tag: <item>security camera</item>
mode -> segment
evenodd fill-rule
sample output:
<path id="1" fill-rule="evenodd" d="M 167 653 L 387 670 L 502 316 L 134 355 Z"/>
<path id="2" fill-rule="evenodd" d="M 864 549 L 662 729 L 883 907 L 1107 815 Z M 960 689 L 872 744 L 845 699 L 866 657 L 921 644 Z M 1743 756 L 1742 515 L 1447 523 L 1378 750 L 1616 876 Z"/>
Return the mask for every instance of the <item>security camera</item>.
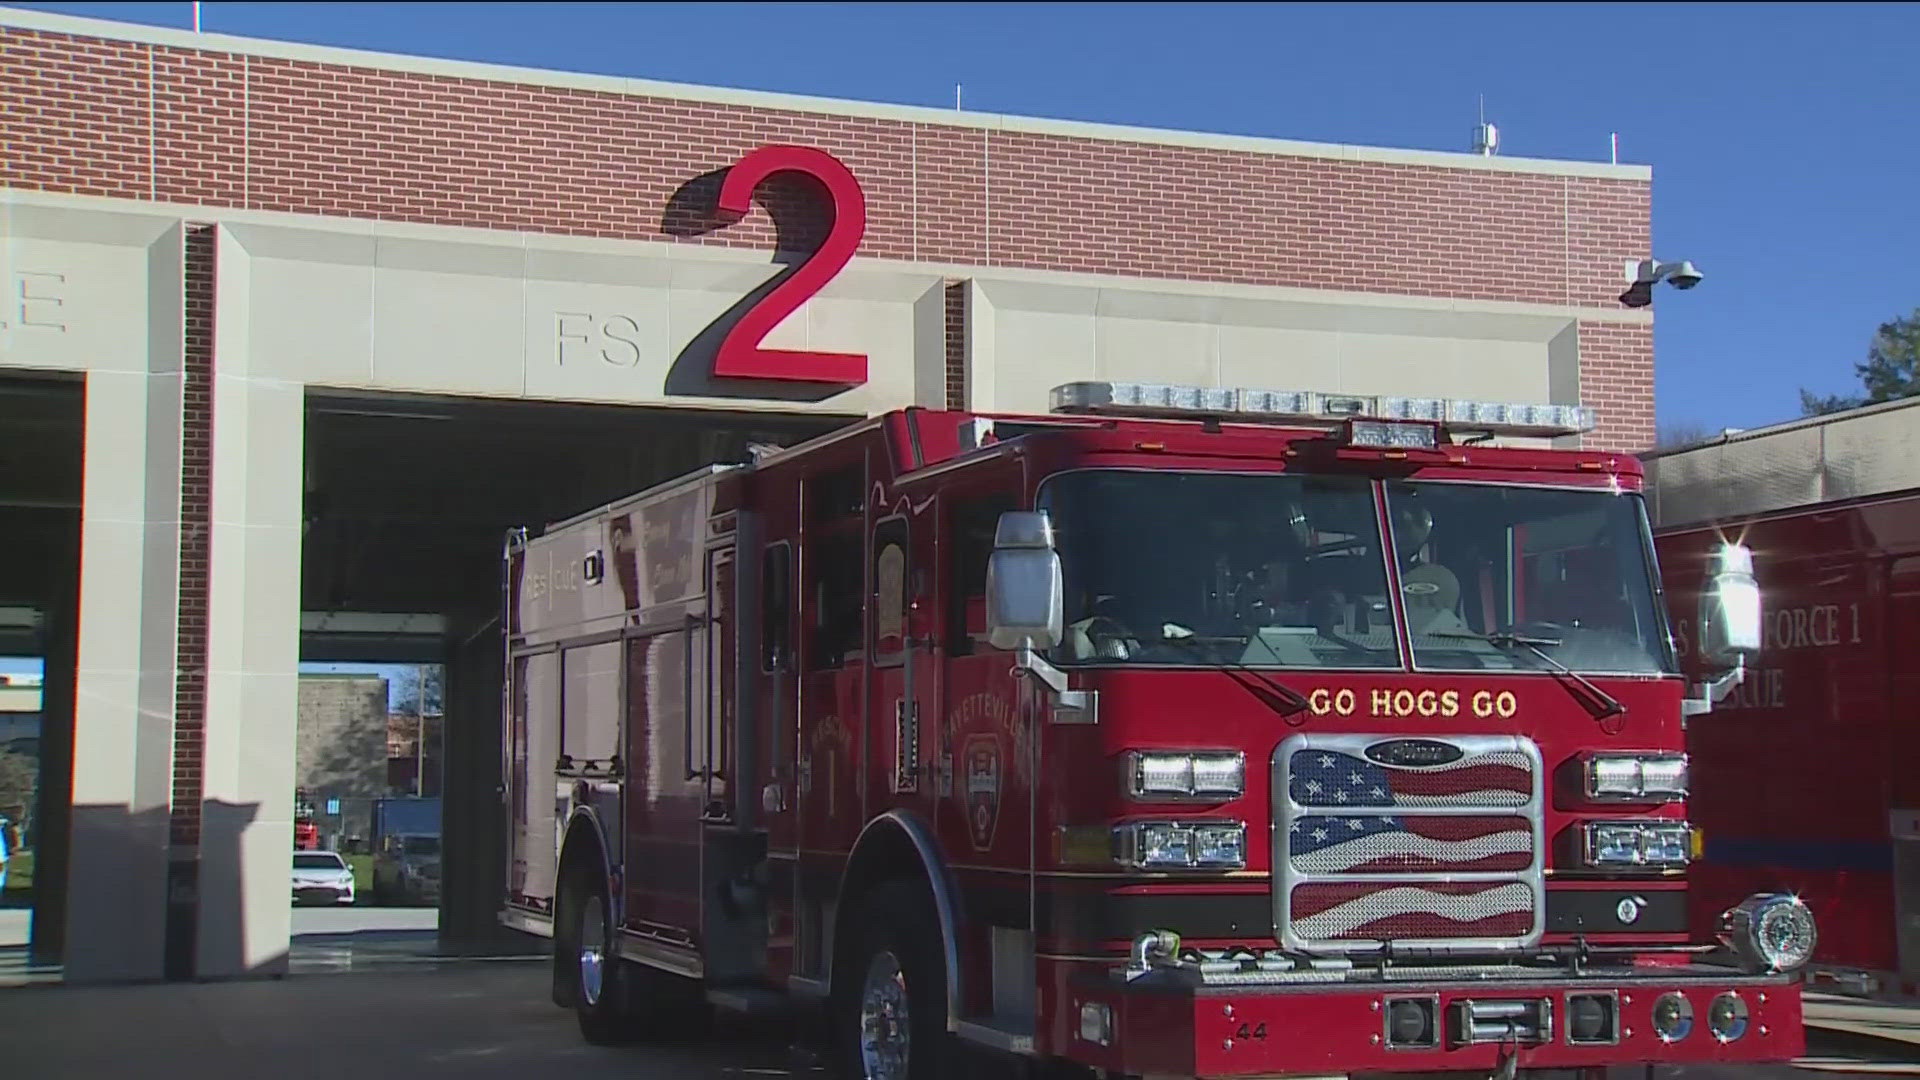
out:
<path id="1" fill-rule="evenodd" d="M 1643 307 L 1652 303 L 1651 286 L 1664 279 L 1677 289 L 1691 289 L 1700 283 L 1704 276 L 1689 260 L 1662 262 L 1654 259 L 1626 260 L 1624 277 L 1629 287 L 1619 298 L 1628 307 Z"/>

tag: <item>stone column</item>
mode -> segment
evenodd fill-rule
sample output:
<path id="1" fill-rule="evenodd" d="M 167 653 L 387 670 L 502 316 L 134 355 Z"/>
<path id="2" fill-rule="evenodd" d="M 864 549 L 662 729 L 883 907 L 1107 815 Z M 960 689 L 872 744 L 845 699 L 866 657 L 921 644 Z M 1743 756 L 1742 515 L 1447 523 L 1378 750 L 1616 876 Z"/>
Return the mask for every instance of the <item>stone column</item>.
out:
<path id="1" fill-rule="evenodd" d="M 32 215 L 61 245 L 74 329 L 90 335 L 103 329 L 82 320 L 129 320 L 112 335 L 116 351 L 88 356 L 79 603 L 64 972 L 71 983 L 155 979 L 163 970 L 175 673 L 180 485 L 183 234 L 178 224 L 80 211 L 42 211 Z M 133 267 L 112 267 L 128 246 L 145 250 L 141 286 L 92 295 L 90 290 L 113 270 L 131 280 Z"/>
<path id="2" fill-rule="evenodd" d="M 253 312 L 248 254 L 223 225 L 217 234 L 213 339 L 211 498 L 203 785 L 195 975 L 205 978 L 285 973 L 290 927 L 288 882 L 292 833 L 299 625 L 304 387 L 264 375 L 249 350 Z"/>

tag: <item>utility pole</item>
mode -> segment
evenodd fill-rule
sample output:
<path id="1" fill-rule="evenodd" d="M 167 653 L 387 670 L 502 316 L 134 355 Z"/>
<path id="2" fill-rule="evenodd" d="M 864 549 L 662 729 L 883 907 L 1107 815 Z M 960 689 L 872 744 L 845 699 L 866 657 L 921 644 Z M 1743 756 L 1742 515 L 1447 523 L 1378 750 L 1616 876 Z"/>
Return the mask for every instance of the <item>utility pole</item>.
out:
<path id="1" fill-rule="evenodd" d="M 425 683 L 424 666 L 416 664 L 416 683 L 417 687 L 416 700 L 417 731 L 416 738 L 416 773 L 415 796 L 424 795 L 423 785 L 426 744 L 425 729 Z"/>

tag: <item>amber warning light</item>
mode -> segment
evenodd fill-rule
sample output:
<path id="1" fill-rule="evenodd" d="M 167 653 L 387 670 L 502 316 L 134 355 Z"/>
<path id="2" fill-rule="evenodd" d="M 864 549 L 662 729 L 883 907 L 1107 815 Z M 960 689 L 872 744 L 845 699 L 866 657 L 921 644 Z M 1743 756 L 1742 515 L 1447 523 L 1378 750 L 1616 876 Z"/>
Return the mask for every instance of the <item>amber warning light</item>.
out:
<path id="1" fill-rule="evenodd" d="M 1440 428 L 1497 435 L 1547 437 L 1573 435 L 1593 430 L 1598 420 L 1593 409 L 1575 405 L 1489 402 L 1452 399 L 1340 394 L 1306 391 L 1115 382 L 1073 382 L 1053 388 L 1050 410 L 1057 414 L 1098 414 L 1183 419 L 1210 417 L 1247 423 L 1277 423 L 1341 429 L 1349 445 L 1392 450 L 1435 449 Z"/>

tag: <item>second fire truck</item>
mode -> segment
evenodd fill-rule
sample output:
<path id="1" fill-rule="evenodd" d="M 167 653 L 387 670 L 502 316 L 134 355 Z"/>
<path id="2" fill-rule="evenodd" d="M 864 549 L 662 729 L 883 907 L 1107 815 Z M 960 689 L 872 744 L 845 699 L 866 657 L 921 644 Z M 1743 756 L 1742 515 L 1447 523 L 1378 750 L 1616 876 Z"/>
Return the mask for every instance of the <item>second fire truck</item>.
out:
<path id="1" fill-rule="evenodd" d="M 935 1076 L 960 1043 L 1122 1075 L 1228 1076 L 1597 1069 L 1620 1064 L 1788 1060 L 1803 1048 L 1796 972 L 1816 939 L 1811 915 L 1790 895 L 1759 892 L 1729 907 L 1713 941 L 1687 934 L 1684 720 L 1735 686 L 1759 642 L 1760 613 L 1747 550 L 1722 544 L 1702 567 L 1696 644 L 1712 670 L 1689 682 L 1670 638 L 1634 459 L 1549 445 L 1592 426 L 1582 408 L 1078 382 L 1055 389 L 1051 415 L 1001 417 L 907 408 L 738 466 L 717 466 L 508 542 L 505 565 L 507 805 L 511 846 L 504 923 L 553 938 L 554 992 L 593 1042 L 620 1040 L 690 987 L 720 1007 L 817 1006 L 846 1074 L 876 1080 Z"/>

